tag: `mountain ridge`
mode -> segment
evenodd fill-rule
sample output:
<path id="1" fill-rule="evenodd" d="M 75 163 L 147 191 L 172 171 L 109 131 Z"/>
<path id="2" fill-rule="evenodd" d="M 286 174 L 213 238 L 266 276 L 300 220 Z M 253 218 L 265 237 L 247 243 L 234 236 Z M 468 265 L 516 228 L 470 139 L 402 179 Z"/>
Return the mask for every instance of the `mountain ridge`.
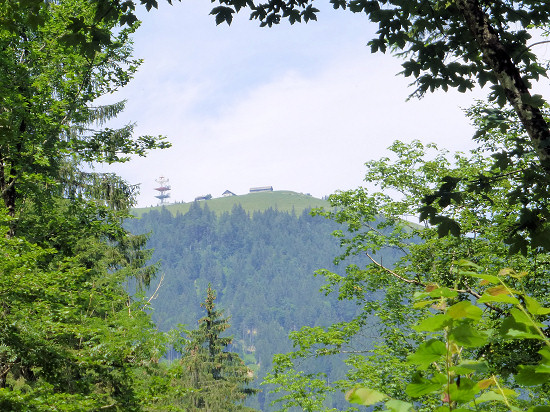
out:
<path id="1" fill-rule="evenodd" d="M 328 201 L 314 197 L 310 195 L 287 190 L 279 190 L 277 191 L 268 191 L 252 193 L 241 195 L 222 197 L 190 202 L 179 202 L 156 206 L 132 209 L 132 214 L 139 217 L 148 212 L 164 208 L 174 216 L 179 213 L 184 214 L 188 212 L 191 206 L 196 202 L 207 205 L 209 209 L 219 215 L 230 212 L 235 205 L 239 205 L 248 213 L 261 212 L 270 208 L 278 211 L 292 213 L 299 215 L 306 209 L 329 206 Z"/>

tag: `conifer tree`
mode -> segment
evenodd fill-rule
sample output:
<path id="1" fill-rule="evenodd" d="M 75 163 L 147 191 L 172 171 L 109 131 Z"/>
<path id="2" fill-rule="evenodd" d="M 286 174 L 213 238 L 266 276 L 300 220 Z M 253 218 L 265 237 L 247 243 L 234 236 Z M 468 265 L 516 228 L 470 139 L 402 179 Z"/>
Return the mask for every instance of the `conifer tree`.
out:
<path id="1" fill-rule="evenodd" d="M 182 350 L 181 368 L 182 376 L 189 390 L 188 398 L 186 402 L 190 410 L 221 411 L 234 411 L 251 410 L 241 405 L 247 396 L 254 394 L 256 390 L 247 386 L 254 378 L 238 354 L 226 350 L 232 342 L 232 337 L 225 337 L 221 336 L 230 326 L 228 318 L 223 316 L 223 311 L 217 310 L 215 304 L 216 294 L 209 283 L 206 300 L 201 305 L 206 311 L 206 316 L 198 320 L 199 328 L 188 333 L 188 339 L 184 344 Z"/>

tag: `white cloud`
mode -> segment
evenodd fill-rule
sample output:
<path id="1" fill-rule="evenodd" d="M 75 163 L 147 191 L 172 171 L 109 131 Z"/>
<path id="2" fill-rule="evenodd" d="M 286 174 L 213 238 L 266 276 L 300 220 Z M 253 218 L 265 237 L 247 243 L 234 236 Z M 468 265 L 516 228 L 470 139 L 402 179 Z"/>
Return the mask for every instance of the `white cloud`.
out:
<path id="1" fill-rule="evenodd" d="M 309 192 L 317 197 L 339 190 L 361 185 L 365 161 L 385 155 L 385 150 L 394 139 L 435 141 L 452 150 L 469 148 L 472 131 L 458 106 L 468 107 L 474 97 L 451 92 L 431 95 L 420 101 L 405 102 L 408 94 L 407 80 L 395 75 L 400 69 L 398 60 L 390 56 L 371 55 L 365 44 L 370 35 L 363 19 L 340 15 L 330 11 L 326 22 L 259 30 L 253 23 L 240 21 L 234 28 L 216 27 L 204 6 L 178 9 L 176 5 L 148 17 L 143 31 L 136 40 L 138 54 L 143 53 L 146 63 L 132 85 L 119 95 L 129 99 L 127 117 L 138 122 L 140 134 L 167 134 L 173 143 L 173 148 L 157 152 L 116 169 L 130 181 L 143 183 L 140 206 L 154 204 L 154 179 L 163 174 L 172 182 L 172 200 L 188 201 L 199 195 L 209 193 L 217 197 L 226 189 L 245 194 L 251 186 L 271 185 L 275 188 Z"/>

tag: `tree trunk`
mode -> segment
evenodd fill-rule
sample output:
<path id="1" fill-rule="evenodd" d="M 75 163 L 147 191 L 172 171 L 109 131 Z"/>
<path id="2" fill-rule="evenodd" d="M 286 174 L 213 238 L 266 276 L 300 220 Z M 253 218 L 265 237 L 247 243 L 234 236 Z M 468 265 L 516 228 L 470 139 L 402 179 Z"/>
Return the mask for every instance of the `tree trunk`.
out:
<path id="1" fill-rule="evenodd" d="M 528 104 L 531 100 L 530 90 L 522 77 L 518 68 L 500 40 L 497 33 L 491 25 L 488 17 L 481 8 L 478 0 L 456 0 L 456 4 L 471 32 L 479 45 L 484 62 L 491 68 L 505 92 L 507 100 L 513 107 L 529 136 L 538 155 L 541 164 L 546 172 L 550 172 L 550 130 L 539 108 Z"/>
<path id="2" fill-rule="evenodd" d="M 15 177 L 11 176 L 11 172 L 7 177 L 3 158 L 0 161 L 0 191 L 2 200 L 10 218 L 11 218 L 7 235 L 8 238 L 11 238 L 15 236 L 15 220 L 14 222 L 15 214 L 16 193 L 15 184 Z"/>

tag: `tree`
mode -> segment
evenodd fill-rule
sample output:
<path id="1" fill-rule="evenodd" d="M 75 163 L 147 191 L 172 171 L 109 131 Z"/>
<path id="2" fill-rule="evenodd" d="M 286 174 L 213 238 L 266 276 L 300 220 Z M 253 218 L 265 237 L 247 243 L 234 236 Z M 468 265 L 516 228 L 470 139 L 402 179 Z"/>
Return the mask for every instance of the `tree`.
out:
<path id="1" fill-rule="evenodd" d="M 115 175 L 82 171 L 85 163 L 126 161 L 131 154 L 144 155 L 148 149 L 168 146 L 163 140 L 147 136 L 133 139 L 132 124 L 116 131 L 102 126 L 123 109 L 123 102 L 105 106 L 93 105 L 94 100 L 127 84 L 140 62 L 132 58 L 131 36 L 137 25 L 121 29 L 114 19 L 95 20 L 95 7 L 85 0 L 47 1 L 0 1 L 1 86 L 0 117 L 0 248 L 2 255 L 2 278 L 0 282 L 0 402 L 3 410 L 139 410 L 141 401 L 135 383 L 138 373 L 154 367 L 162 352 L 162 335 L 158 334 L 147 312 L 147 300 L 130 297 L 123 287 L 130 278 L 147 285 L 156 268 L 144 266 L 149 254 L 141 248 L 146 238 L 130 236 L 122 227 L 122 220 L 128 217 L 136 189 Z M 86 35 L 71 30 L 71 24 L 89 27 Z"/>
<path id="2" fill-rule="evenodd" d="M 504 273 L 523 273 L 505 280 L 511 289 L 527 295 L 544 306 L 549 303 L 548 276 L 548 253 L 542 253 L 538 244 L 528 242 L 523 255 L 511 254 L 503 241 L 524 212 L 522 204 L 510 204 L 506 195 L 517 187 L 523 171 L 537 155 L 531 150 L 505 167 L 487 190 L 479 192 L 465 190 L 467 184 L 492 166 L 491 154 L 514 147 L 525 137 L 519 124 L 511 124 L 504 132 L 493 131 L 484 135 L 479 147 L 468 155 L 457 153 L 451 156 L 432 145 L 394 143 L 390 148 L 397 159 L 385 158 L 367 163 L 366 182 L 377 185 L 383 190 L 372 193 L 365 188 L 334 194 L 329 199 L 333 208 L 318 213 L 348 226 L 347 231 L 336 232 L 344 252 L 336 260 L 342 262 L 352 255 L 366 255 L 372 263 L 366 267 L 347 266 L 345 276 L 321 269 L 327 281 L 324 292 L 338 293 L 340 299 L 354 301 L 364 310 L 351 322 L 340 322 L 325 328 L 304 327 L 291 335 L 295 351 L 276 357 L 274 370 L 267 382 L 294 388 L 293 393 L 281 398 L 285 407 L 297 404 L 307 410 L 308 403 L 313 396 L 321 398 L 336 390 L 346 390 L 358 382 L 402 401 L 412 402 L 412 394 L 404 389 L 415 379 L 416 368 L 410 357 L 426 338 L 425 329 L 418 330 L 412 327 L 427 316 L 424 305 L 437 304 L 439 299 L 446 300 L 443 309 L 464 301 L 477 300 L 487 314 L 476 320 L 476 330 L 493 330 L 492 337 L 473 349 L 468 346 L 460 352 L 462 359 L 487 362 L 488 370 L 501 377 L 501 385 L 515 381 L 508 379 L 522 370 L 520 365 L 536 365 L 540 360 L 541 340 L 511 340 L 494 331 L 504 330 L 514 312 L 512 300 L 492 300 L 486 296 L 491 283 L 478 281 L 468 270 L 457 270 L 461 261 L 472 261 L 481 277 L 492 275 L 492 283 L 503 268 L 508 268 Z M 411 223 L 403 218 L 416 215 L 423 199 L 438 189 L 449 177 L 456 180 L 462 202 L 434 203 L 435 212 L 443 218 L 453 219 L 461 225 L 463 232 L 458 237 L 441 232 L 441 227 Z M 347 380 L 330 384 L 315 374 L 308 378 L 294 369 L 301 358 L 333 355 L 348 352 L 347 364 L 351 367 Z M 367 329 L 374 329 L 381 335 L 374 348 L 359 346 L 354 338 Z M 392 267 L 377 258 L 384 248 L 392 248 L 400 251 L 402 258 Z M 475 123 L 483 124 L 482 107 L 474 107 L 469 113 Z M 382 297 L 374 302 L 368 298 L 373 291 L 384 291 Z M 422 398 L 423 405 L 437 404 L 438 398 Z M 426 302 L 412 307 L 416 295 L 422 295 Z M 549 395 L 543 386 L 537 393 L 542 400 Z M 549 316 L 542 312 L 533 317 L 542 322 Z M 531 202 L 547 201 L 524 194 Z M 373 315 L 379 320 L 373 327 L 369 322 Z M 452 295 L 444 296 L 442 290 L 453 290 Z"/>
<path id="3" fill-rule="evenodd" d="M 228 319 L 223 317 L 223 312 L 216 310 L 214 301 L 217 297 L 209 284 L 206 299 L 201 305 L 206 311 L 206 316 L 198 320 L 199 328 L 188 332 L 188 336 L 178 349 L 182 355 L 180 362 L 181 376 L 186 387 L 191 388 L 186 402 L 190 410 L 224 411 L 247 410 L 241 403 L 248 396 L 257 392 L 253 389 L 246 386 L 253 380 L 252 374 L 237 354 L 226 350 L 232 341 L 232 337 L 225 337 L 221 336 L 229 327 Z"/>
<path id="4" fill-rule="evenodd" d="M 81 53 L 90 56 L 106 46 L 111 45 L 116 37 L 115 33 L 106 28 L 110 26 L 131 27 L 135 26 L 138 20 L 135 14 L 136 0 L 96 0 L 87 4 L 85 8 L 74 7 L 72 16 L 58 22 L 59 27 L 64 33 L 63 37 L 58 38 L 57 41 L 62 44 L 69 44 L 77 47 Z M 44 16 L 48 14 L 51 4 L 68 3 L 64 1 L 40 0 L 27 0 L 13 1 L 4 0 L 0 3 L 4 17 L 1 24 L 7 27 L 14 26 L 14 22 L 18 23 L 25 27 L 40 28 L 46 23 Z M 140 4 L 144 5 L 148 11 L 159 6 L 157 0 L 140 0 Z M 173 0 L 165 0 L 171 5 Z"/>
<path id="5" fill-rule="evenodd" d="M 139 410 L 139 400 L 134 383 L 136 370 L 155 365 L 162 351 L 162 337 L 158 334 L 145 309 L 146 302 L 129 298 L 123 287 L 123 273 L 109 275 L 107 269 L 110 265 L 109 248 L 88 238 L 86 252 L 81 251 L 79 255 L 65 258 L 53 257 L 55 249 L 44 249 L 18 238 L 3 238 L 1 239 L 2 263 L 2 278 L 0 285 L 2 316 L 0 323 L 2 334 L 0 341 L 1 356 L 0 404 L 3 410 L 28 410 L 45 411 L 64 406 L 65 410 L 93 410 L 110 407 L 115 410 Z M 89 259 L 100 259 L 88 269 L 84 264 Z"/>
<path id="6" fill-rule="evenodd" d="M 469 276 L 473 283 L 491 285 L 477 301 L 457 300 L 459 290 L 435 286 L 426 289 L 424 293 L 417 294 L 416 306 L 429 305 L 437 301 L 435 308 L 438 314 L 430 314 L 414 326 L 415 330 L 423 332 L 427 339 L 412 353 L 407 357 L 407 363 L 415 366 L 416 372 L 405 389 L 406 395 L 417 399 L 417 405 L 426 406 L 425 400 L 429 395 L 432 399 L 431 404 L 438 403 L 435 396 L 439 395 L 439 411 L 466 410 L 528 410 L 532 412 L 546 410 L 548 401 L 547 385 L 550 380 L 548 369 L 550 362 L 550 340 L 542 329 L 544 325 L 538 321 L 546 317 L 550 310 L 524 292 L 509 287 L 504 279 L 520 279 L 525 275 L 506 268 L 495 275 L 488 274 L 480 267 L 471 262 L 458 261 L 456 274 Z M 469 358 L 473 348 L 483 347 L 497 336 L 506 341 L 520 340 L 525 344 L 532 342 L 539 343 L 538 359 L 525 365 L 520 365 L 508 381 L 494 372 L 483 356 L 473 359 Z M 389 411 L 415 411 L 413 403 L 391 398 L 381 392 L 357 385 L 345 395 L 350 402 L 368 406 L 384 402 Z M 482 303 L 508 306 L 510 314 L 498 328 L 488 327 L 482 310 L 478 305 Z M 504 385 L 505 383 L 518 389 L 514 390 Z"/>
<path id="7" fill-rule="evenodd" d="M 132 124 L 118 130 L 91 127 L 100 126 L 123 110 L 123 103 L 99 107 L 91 105 L 94 100 L 125 85 L 132 77 L 140 62 L 132 58 L 130 36 L 138 25 L 120 30 L 108 45 L 98 43 L 93 50 L 82 50 L 64 23 L 74 20 L 94 26 L 94 38 L 115 31 L 116 22 L 94 23 L 93 9 L 85 2 L 74 0 L 59 2 L 47 2 L 36 10 L 25 8 L 30 2 L 9 2 L 3 6 L 3 18 L 12 23 L 1 25 L 0 40 L 3 51 L 1 55 L 3 70 L 0 74 L 0 82 L 3 92 L 3 101 L 0 111 L 0 188 L 4 205 L 10 220 L 10 236 L 15 234 L 18 213 L 26 198 L 35 194 L 67 189 L 67 179 L 82 162 L 115 162 L 128 160 L 130 153 L 143 155 L 150 149 L 169 146 L 162 139 L 146 136 L 132 139 Z M 76 180 L 73 174 L 71 183 L 73 187 Z M 117 184 L 111 184 L 110 188 L 115 189 Z M 113 192 L 103 194 L 113 197 Z"/>

